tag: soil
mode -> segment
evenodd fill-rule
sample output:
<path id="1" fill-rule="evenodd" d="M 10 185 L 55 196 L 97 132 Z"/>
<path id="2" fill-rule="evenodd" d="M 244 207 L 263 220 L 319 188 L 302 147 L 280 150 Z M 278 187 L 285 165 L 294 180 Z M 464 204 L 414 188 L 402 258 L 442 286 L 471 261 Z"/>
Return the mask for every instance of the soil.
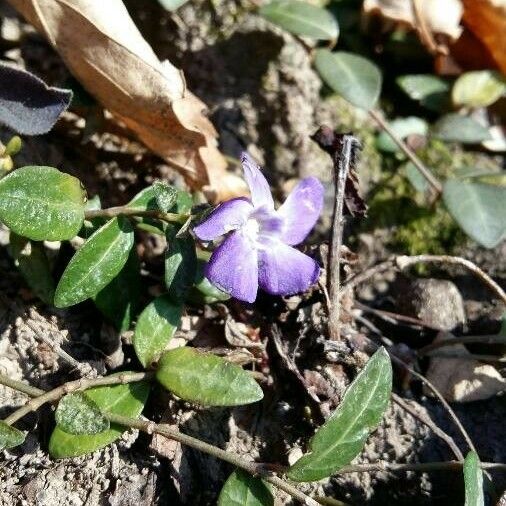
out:
<path id="1" fill-rule="evenodd" d="M 407 353 L 434 340 L 437 330 L 386 322 L 365 312 L 351 311 L 357 300 L 375 309 L 394 311 L 421 319 L 430 326 L 459 333 L 490 334 L 497 332 L 504 307 L 472 277 L 450 268 L 423 274 L 454 283 L 431 282 L 440 290 L 437 301 L 423 299 L 416 272 L 401 277 L 388 273 L 370 279 L 349 302 L 350 312 L 343 324 L 350 337 L 346 348 L 329 351 L 324 345 L 326 340 L 324 295 L 318 291 L 283 301 L 262 295 L 255 306 L 245 308 L 233 302 L 202 310 L 189 308 L 188 323 L 199 329 L 182 331 L 178 335 L 198 345 L 240 354 L 258 363 L 264 378 L 265 399 L 259 404 L 233 409 L 202 409 L 174 399 L 161 390 L 154 391 L 144 414 L 149 418 L 178 426 L 181 430 L 253 460 L 285 465 L 305 448 L 310 437 L 337 404 L 349 382 L 368 357 L 357 344 L 364 335 L 376 340 L 378 332 Z M 328 157 L 308 138 L 323 121 L 342 131 L 362 131 L 364 148 L 360 177 L 364 193 L 373 192 L 381 178 L 381 161 L 371 142 L 373 130 L 367 119 L 335 98 L 321 99 L 322 84 L 302 43 L 252 14 L 250 2 L 226 0 L 222 2 L 193 1 L 171 16 L 154 1 L 125 1 L 138 26 L 162 60 L 166 57 L 184 70 L 188 85 L 209 107 L 224 153 L 235 158 L 245 148 L 265 165 L 267 176 L 281 199 L 297 178 L 313 174 L 330 184 L 331 175 Z M 231 469 L 228 465 L 170 441 L 128 431 L 121 440 L 89 456 L 55 461 L 48 456 L 47 443 L 54 423 L 48 408 L 25 418 L 18 426 L 29 434 L 23 446 L 0 454 L 0 505 L 75 506 L 213 505 Z M 0 291 L 10 303 L 0 303 L 0 372 L 46 390 L 79 376 L 76 372 L 39 339 L 42 332 L 97 375 L 138 366 L 127 336 L 118 336 L 89 301 L 68 310 L 54 310 L 33 297 L 3 246 L 0 250 Z M 99 194 L 104 206 L 121 205 L 143 187 L 160 178 L 183 186 L 180 176 L 134 141 L 109 132 L 87 133 L 76 116 L 68 115 L 50 135 L 28 139 L 16 163 L 52 165 L 81 178 L 90 196 Z M 304 485 L 306 492 L 335 497 L 354 505 L 463 505 L 462 478 L 459 472 L 403 473 L 376 472 L 343 474 L 322 482 Z M 425 425 L 394 403 L 354 464 L 382 461 L 411 463 L 453 459 L 448 447 Z M 4 1 L 0 1 L 0 14 L 15 40 L 0 39 L 2 55 L 25 65 L 52 84 L 61 85 L 70 77 L 55 52 L 26 25 L 18 20 Z M 504 431 L 505 403 L 500 396 L 481 401 L 452 405 L 484 461 L 506 462 Z M 453 437 L 461 449 L 467 448 L 444 408 L 401 370 L 396 370 L 395 391 Z M 346 238 L 358 255 L 358 264 L 349 267 L 356 272 L 390 255 L 389 227 L 367 231 L 351 220 Z M 458 252 L 488 270 L 502 286 L 506 285 L 506 242 L 490 252 L 469 243 L 461 243 Z M 251 349 L 225 339 L 224 318 L 232 325 L 244 325 L 257 330 L 262 348 Z M 143 235 L 139 249 L 145 265 L 156 273 L 161 263 L 150 251 L 164 246 Z M 22 395 L 0 385 L 0 418 L 25 401 Z M 311 243 L 326 241 L 329 231 L 333 185 L 327 184 L 327 210 Z M 506 488 L 506 473 L 492 473 L 498 495 Z M 145 277 L 145 303 L 158 286 L 156 278 Z M 55 273 L 60 272 L 71 251 L 62 250 L 55 258 Z M 287 496 L 276 492 L 277 504 L 293 504 Z M 316 404 L 306 388 L 310 385 L 322 403 Z M 7 244 L 7 231 L 1 230 L 0 243 Z M 2 129 L 0 139 L 8 138 L 9 132 Z M 418 364 L 424 372 L 428 363 Z M 276 346 L 276 332 L 282 345 Z"/>

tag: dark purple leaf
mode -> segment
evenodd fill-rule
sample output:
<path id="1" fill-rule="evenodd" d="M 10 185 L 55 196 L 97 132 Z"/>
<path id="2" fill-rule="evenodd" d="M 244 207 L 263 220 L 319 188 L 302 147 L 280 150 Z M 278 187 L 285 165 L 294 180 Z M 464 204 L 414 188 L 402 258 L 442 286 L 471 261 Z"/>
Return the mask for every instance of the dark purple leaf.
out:
<path id="1" fill-rule="evenodd" d="M 52 128 L 60 116 L 68 107 L 72 98 L 72 92 L 68 90 L 49 87 L 40 79 L 27 71 L 0 64 L 0 122 L 20 134 L 27 135 L 38 135 L 46 133 Z"/>

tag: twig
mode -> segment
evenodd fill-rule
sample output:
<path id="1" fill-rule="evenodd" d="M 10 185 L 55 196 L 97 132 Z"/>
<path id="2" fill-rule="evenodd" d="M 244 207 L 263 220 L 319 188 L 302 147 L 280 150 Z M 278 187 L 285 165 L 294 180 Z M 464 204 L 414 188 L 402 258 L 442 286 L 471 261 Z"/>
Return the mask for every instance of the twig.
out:
<path id="1" fill-rule="evenodd" d="M 124 206 L 118 206 L 105 209 L 95 210 L 89 210 L 85 212 L 85 219 L 91 219 L 99 217 L 112 218 L 119 216 L 132 216 L 153 218 L 172 223 L 185 223 L 189 216 L 190 215 L 183 214 L 169 213 L 157 210 L 148 210 Z"/>
<path id="2" fill-rule="evenodd" d="M 369 114 L 378 124 L 392 139 L 397 146 L 401 149 L 427 181 L 438 197 L 442 192 L 443 188 L 441 183 L 430 171 L 423 163 L 409 146 L 400 138 L 397 135 L 383 118 L 376 110 L 369 110 Z"/>
<path id="3" fill-rule="evenodd" d="M 35 411 L 45 404 L 51 402 L 55 402 L 65 395 L 72 392 L 85 390 L 93 387 L 132 383 L 149 379 L 153 376 L 153 372 L 142 372 L 138 373 L 121 373 L 117 375 L 98 378 L 84 379 L 75 380 L 64 384 L 54 389 L 34 398 L 29 401 L 6 418 L 4 422 L 11 425 L 28 414 Z M 5 384 L 3 375 L 0 375 L 0 384 Z M 13 387 L 12 381 L 8 386 Z"/>
<path id="4" fill-rule="evenodd" d="M 143 432 L 150 434 L 156 433 L 179 442 L 186 445 L 220 459 L 246 471 L 254 476 L 260 476 L 266 481 L 287 493 L 294 498 L 300 501 L 303 505 L 310 506 L 317 506 L 321 503 L 303 493 L 294 486 L 278 477 L 269 473 L 263 465 L 243 460 L 243 458 L 237 455 L 229 453 L 222 449 L 183 433 L 169 426 L 162 424 L 156 424 L 152 422 L 129 418 L 110 413 L 105 413 L 105 416 L 112 422 L 127 427 L 134 428 Z"/>
<path id="5" fill-rule="evenodd" d="M 459 461 L 451 461 L 424 463 L 398 463 L 380 462 L 345 466 L 339 470 L 337 474 L 357 473 L 390 471 L 395 472 L 404 472 L 413 471 L 424 472 L 444 470 L 451 471 L 461 471 L 464 464 L 463 458 Z M 481 462 L 480 467 L 484 470 L 495 470 L 506 471 L 506 463 Z"/>
<path id="6" fill-rule="evenodd" d="M 462 453 L 451 436 L 438 427 L 434 421 L 427 415 L 409 405 L 403 398 L 392 392 L 392 397 L 393 401 L 406 411 L 416 418 L 430 429 L 441 439 L 445 441 L 457 458 L 459 460 L 464 460 L 464 457 Z"/>
<path id="7" fill-rule="evenodd" d="M 506 358 L 493 355 L 478 354 L 468 353 L 465 354 L 457 352 L 447 352 L 444 351 L 440 352 L 431 352 L 425 355 L 429 357 L 450 359 L 469 360 L 476 360 L 484 362 L 506 363 Z"/>
<path id="8" fill-rule="evenodd" d="M 476 343 L 485 344 L 506 344 L 506 336 L 500 335 L 486 335 L 482 336 L 467 336 L 444 338 L 425 346 L 417 350 L 417 355 L 422 356 L 426 355 L 435 350 L 444 347 L 451 346 L 457 344 L 472 344 Z"/>
<path id="9" fill-rule="evenodd" d="M 14 380 L 3 374 L 0 374 L 0 384 L 8 387 L 23 393 L 31 397 L 37 397 L 43 395 L 45 391 L 22 382 Z"/>

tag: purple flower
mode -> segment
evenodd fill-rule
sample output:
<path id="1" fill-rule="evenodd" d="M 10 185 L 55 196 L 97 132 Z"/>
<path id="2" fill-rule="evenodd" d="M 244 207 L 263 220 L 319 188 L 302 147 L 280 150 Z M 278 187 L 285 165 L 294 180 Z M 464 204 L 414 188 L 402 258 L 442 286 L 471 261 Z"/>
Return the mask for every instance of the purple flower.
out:
<path id="1" fill-rule="evenodd" d="M 271 294 L 280 295 L 288 295 L 305 291 L 318 279 L 320 269 L 316 261 L 292 247 L 302 242 L 313 228 L 322 210 L 324 188 L 316 177 L 309 177 L 300 181 L 280 208 L 276 210 L 268 184 L 258 167 L 246 152 L 241 156 L 246 181 L 250 189 L 251 199 L 237 198 L 227 201 L 216 208 L 206 220 L 192 230 L 201 241 L 211 241 L 222 235 L 229 234 L 213 253 L 206 267 L 205 275 L 213 284 L 239 300 L 252 302 L 256 299 L 258 287 Z"/>

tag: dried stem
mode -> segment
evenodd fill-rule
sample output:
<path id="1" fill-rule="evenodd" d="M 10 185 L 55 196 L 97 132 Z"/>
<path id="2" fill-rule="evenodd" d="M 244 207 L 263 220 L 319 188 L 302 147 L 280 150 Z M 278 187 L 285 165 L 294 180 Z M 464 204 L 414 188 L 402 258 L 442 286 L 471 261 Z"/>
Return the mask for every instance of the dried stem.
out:
<path id="1" fill-rule="evenodd" d="M 374 110 L 369 110 L 369 114 L 378 124 L 392 139 L 397 146 L 401 149 L 427 181 L 438 197 L 442 193 L 443 189 L 441 182 L 437 179 L 423 163 L 409 146 L 400 138 L 397 135 L 379 113 Z"/>
<path id="2" fill-rule="evenodd" d="M 11 425 L 28 414 L 37 410 L 44 404 L 57 401 L 65 395 L 72 392 L 85 390 L 93 387 L 132 383 L 150 379 L 154 374 L 150 372 L 141 372 L 139 373 L 121 373 L 117 375 L 90 379 L 80 379 L 66 383 L 50 391 L 44 393 L 32 399 L 20 408 L 7 417 L 4 422 Z M 5 376 L 0 375 L 0 383 L 14 388 L 11 379 L 9 385 L 5 380 Z"/>
<path id="3" fill-rule="evenodd" d="M 420 356 L 424 356 L 429 354 L 433 351 L 440 348 L 450 346 L 457 344 L 473 344 L 477 343 L 484 344 L 506 344 L 506 336 L 500 335 L 486 335 L 482 336 L 467 336 L 443 338 L 419 349 L 416 353 Z"/>
<path id="4" fill-rule="evenodd" d="M 182 224 L 186 222 L 190 215 L 183 214 L 169 213 L 157 210 L 148 210 L 124 206 L 118 206 L 105 209 L 95 210 L 89 210 L 85 212 L 85 219 L 91 219 L 99 217 L 112 218 L 119 216 L 128 216 L 147 217 L 157 219 L 171 223 L 178 223 Z"/>
<path id="5" fill-rule="evenodd" d="M 37 397 L 45 394 L 45 391 L 29 385 L 23 382 L 11 379 L 7 376 L 0 374 L 0 384 L 8 387 L 23 393 L 31 397 Z"/>
<path id="6" fill-rule="evenodd" d="M 163 424 L 156 424 L 152 422 L 129 418 L 114 414 L 106 413 L 105 415 L 111 422 L 128 427 L 134 428 L 149 434 L 156 433 L 179 442 L 227 462 L 246 471 L 254 476 L 261 476 L 263 480 L 277 487 L 307 506 L 317 506 L 321 503 L 303 493 L 294 486 L 278 477 L 273 475 L 267 471 L 264 465 L 246 461 L 241 457 L 237 455 L 229 453 L 222 449 L 188 435 L 182 433 L 178 430 Z"/>
<path id="7" fill-rule="evenodd" d="M 463 459 L 459 461 L 453 461 L 422 463 L 396 463 L 380 462 L 345 466 L 338 471 L 338 474 L 343 474 L 356 472 L 360 473 L 369 472 L 404 472 L 413 471 L 424 472 L 445 470 L 450 471 L 461 471 L 464 464 Z M 480 467 L 484 470 L 497 470 L 506 471 L 506 463 L 481 462 Z"/>

